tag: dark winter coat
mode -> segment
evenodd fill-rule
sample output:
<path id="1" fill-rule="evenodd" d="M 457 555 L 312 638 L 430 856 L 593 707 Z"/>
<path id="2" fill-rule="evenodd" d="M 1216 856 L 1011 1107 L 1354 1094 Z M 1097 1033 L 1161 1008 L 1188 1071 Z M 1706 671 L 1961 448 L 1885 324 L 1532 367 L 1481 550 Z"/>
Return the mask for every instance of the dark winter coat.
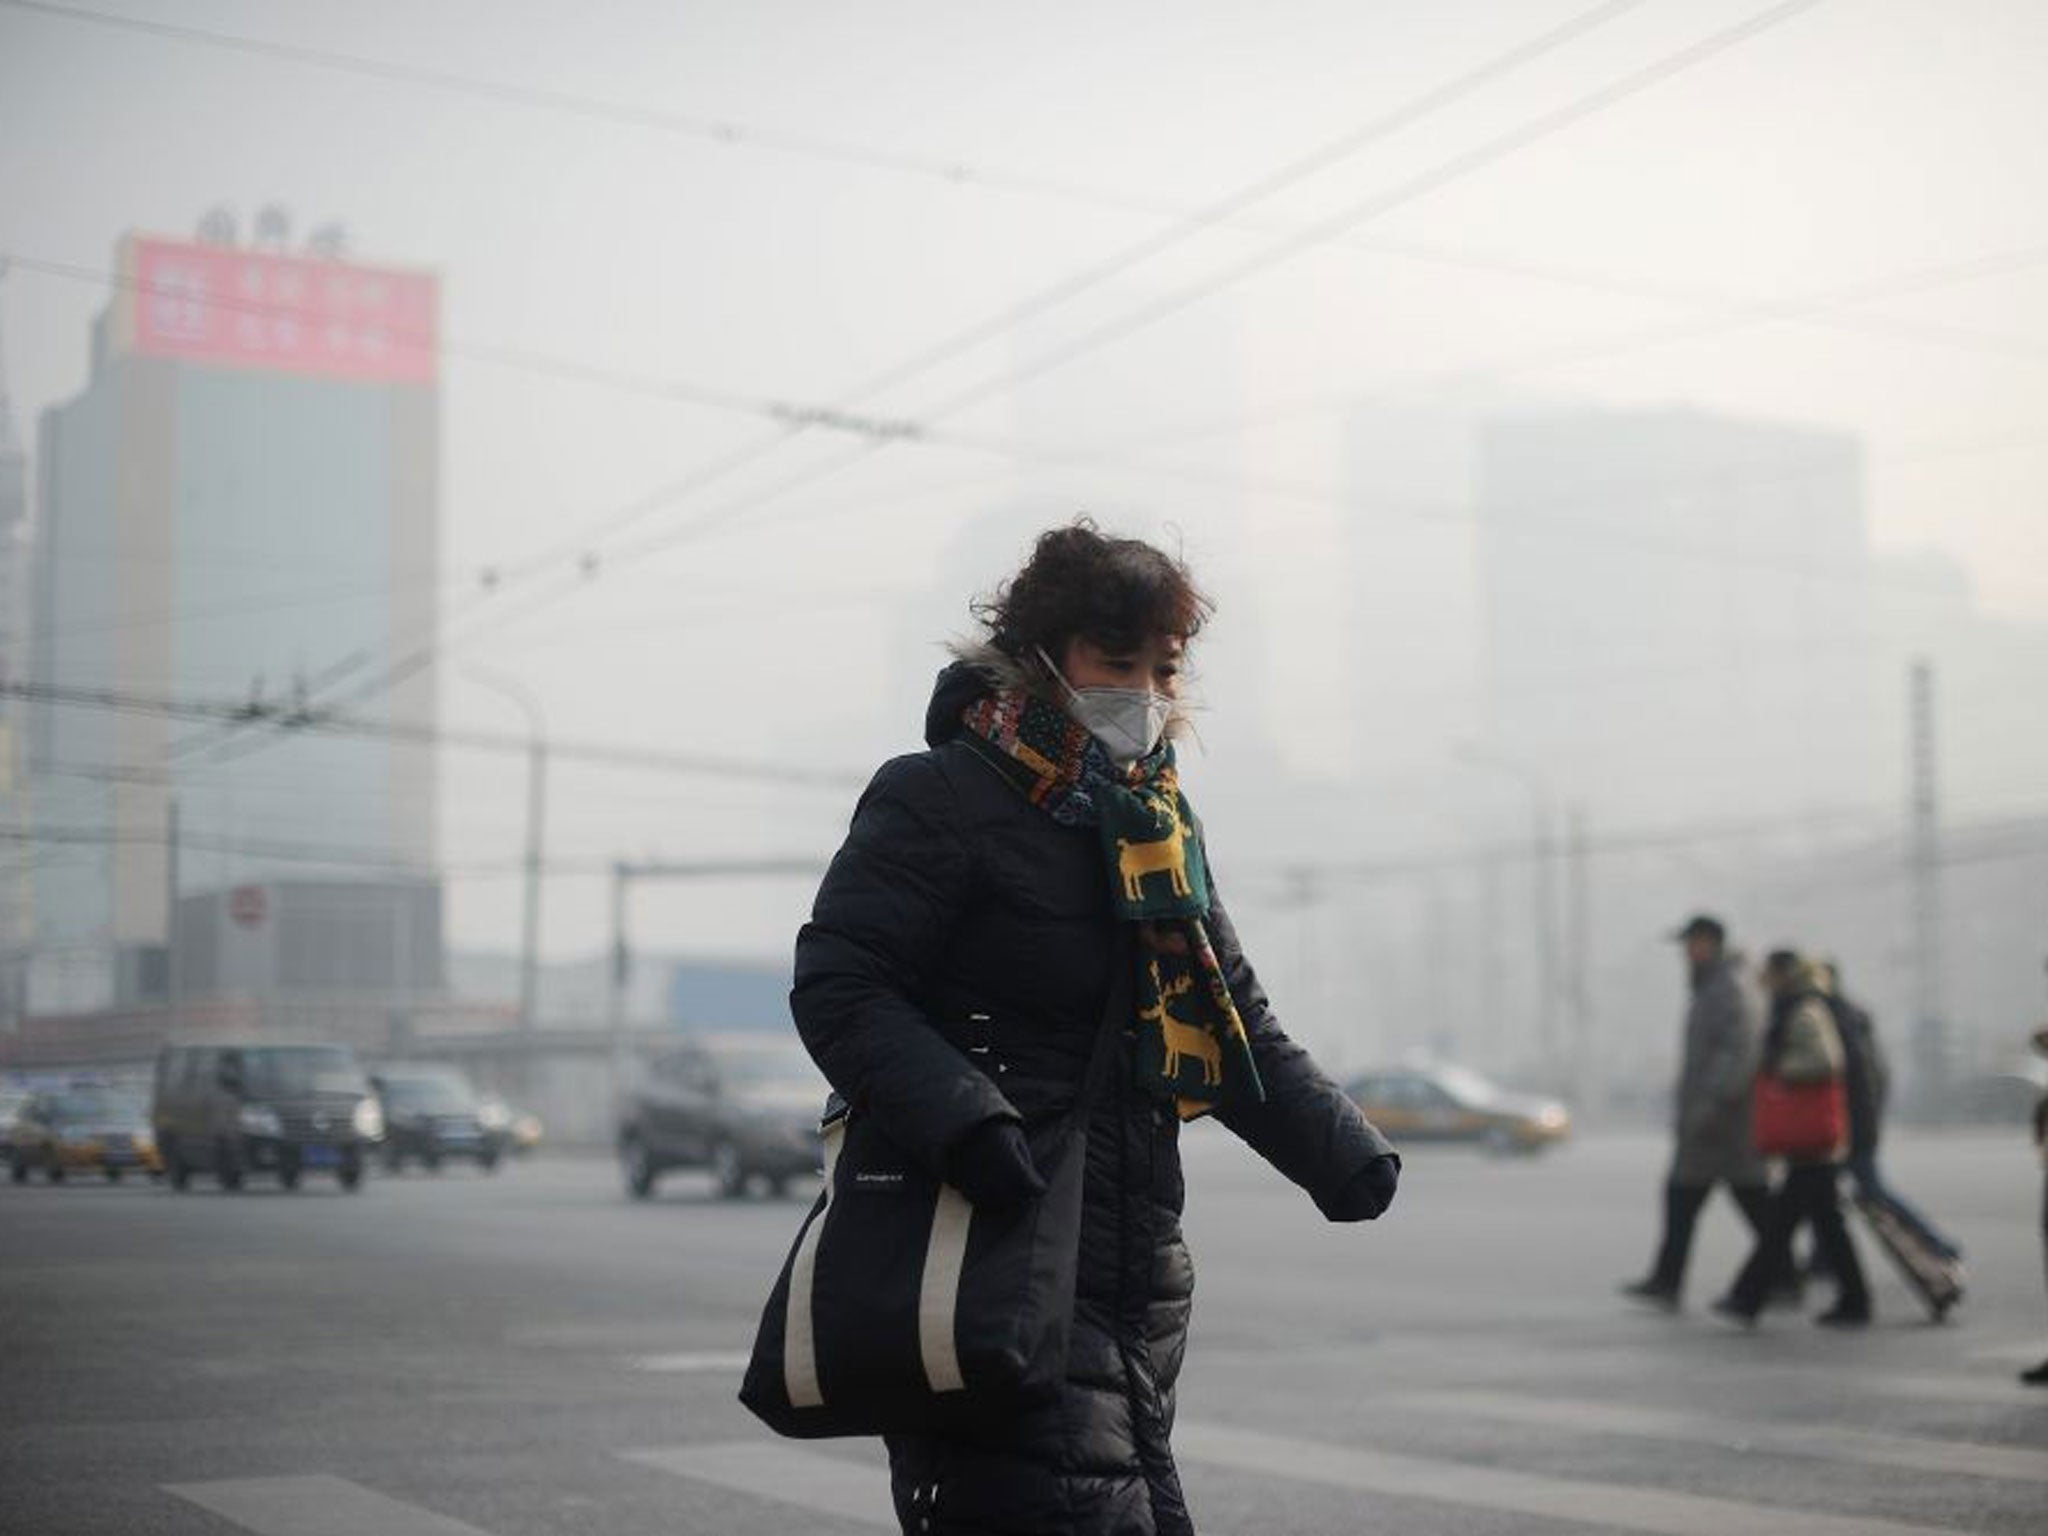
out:
<path id="1" fill-rule="evenodd" d="M 1842 1042 L 1851 1134 L 1850 1152 L 1853 1160 L 1873 1158 L 1881 1135 L 1883 1112 L 1888 1095 L 1889 1069 L 1875 1035 L 1874 1022 L 1868 1011 L 1839 993 L 1827 996 Z"/>
<path id="2" fill-rule="evenodd" d="M 1123 958 L 1103 858 L 1093 829 L 1061 827 L 955 733 L 961 711 L 985 686 L 978 673 L 957 665 L 942 673 L 926 724 L 931 750 L 885 763 L 865 792 L 797 944 L 793 1008 L 800 1033 L 831 1084 L 937 1174 L 965 1133 L 991 1116 L 1045 1122 L 1071 1102 L 1106 1005 L 1113 959 Z M 1091 1124 L 1074 1326 L 1064 1398 L 997 1436 L 891 1436 L 889 1448 L 897 1510 L 906 1531 L 1044 1536 L 1160 1536 L 1193 1532 L 1168 1444 L 1194 1279 L 1179 1220 L 1184 1197 L 1175 1110 L 1134 1083 L 1128 1044 L 1120 1041 L 1115 1066 Z M 1219 900 L 1211 911 L 1212 934 L 1265 1087 L 1266 1101 L 1217 1116 L 1338 1219 L 1346 1184 L 1389 1145 L 1276 1022 Z"/>
<path id="3" fill-rule="evenodd" d="M 1751 1090 L 1758 1049 L 1756 1018 L 1739 978 L 1740 957 L 1726 953 L 1702 967 L 1694 977 L 1685 1024 L 1682 1065 L 1675 1093 L 1676 1149 L 1671 1177 L 1676 1184 L 1701 1188 L 1723 1179 L 1736 1186 L 1765 1183 L 1764 1165 L 1754 1149 L 1751 1121 Z"/>

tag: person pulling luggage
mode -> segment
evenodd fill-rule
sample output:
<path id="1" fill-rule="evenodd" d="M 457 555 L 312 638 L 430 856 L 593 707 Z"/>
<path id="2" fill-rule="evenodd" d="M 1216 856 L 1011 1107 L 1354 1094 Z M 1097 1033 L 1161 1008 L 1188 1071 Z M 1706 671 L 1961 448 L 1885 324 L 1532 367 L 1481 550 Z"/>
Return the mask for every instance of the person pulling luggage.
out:
<path id="1" fill-rule="evenodd" d="M 1760 977 L 1772 1000 L 1759 1071 L 1759 1090 L 1775 1081 L 1825 1122 L 1796 1152 L 1786 1152 L 1787 1172 L 1772 1196 L 1762 1233 L 1729 1292 L 1711 1306 L 1717 1314 L 1753 1326 L 1775 1278 L 1789 1272 L 1792 1240 L 1798 1227 L 1809 1224 L 1839 1288 L 1835 1306 L 1815 1319 L 1822 1326 L 1861 1327 L 1870 1321 L 1871 1305 L 1862 1269 L 1847 1232 L 1839 1202 L 1838 1183 L 1841 1164 L 1849 1151 L 1850 1129 L 1841 1100 L 1847 1060 L 1841 1032 L 1823 994 L 1815 967 L 1791 949 L 1779 949 L 1767 956 Z M 1758 1115 L 1759 1146 L 1768 1152 L 1763 1117 Z"/>
<path id="2" fill-rule="evenodd" d="M 1816 977 L 1840 1031 L 1844 1050 L 1851 1144 L 1848 1165 L 1856 1208 L 1937 1323 L 1963 1298 L 1961 1250 L 1889 1187 L 1880 1175 L 1877 1157 L 1890 1076 L 1871 1016 L 1842 990 L 1839 966 L 1830 959 L 1816 965 Z M 1809 1274 L 1825 1274 L 1825 1257 L 1817 1251 Z"/>

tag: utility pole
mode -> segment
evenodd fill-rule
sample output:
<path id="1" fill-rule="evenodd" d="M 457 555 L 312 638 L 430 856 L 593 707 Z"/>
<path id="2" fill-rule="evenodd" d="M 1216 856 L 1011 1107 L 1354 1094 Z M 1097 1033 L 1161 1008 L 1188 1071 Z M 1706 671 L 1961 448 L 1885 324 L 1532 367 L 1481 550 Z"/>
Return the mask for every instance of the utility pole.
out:
<path id="1" fill-rule="evenodd" d="M 609 959 L 605 1012 L 610 1084 L 614 1100 L 623 1085 L 626 1053 L 626 989 L 631 970 L 631 956 L 626 930 L 628 887 L 639 880 L 694 881 L 748 877 L 819 876 L 826 865 L 814 857 L 794 856 L 751 859 L 685 861 L 614 861 L 611 874 Z"/>
<path id="2" fill-rule="evenodd" d="M 548 739 L 544 715 L 533 693 L 510 677 L 472 667 L 466 670 L 470 678 L 513 702 L 525 716 L 528 729 L 526 830 L 524 843 L 522 909 L 518 991 L 518 1019 L 521 1038 L 519 1076 L 521 1090 L 530 1094 L 534 1075 L 533 1039 L 537 1024 Z"/>
<path id="3" fill-rule="evenodd" d="M 1941 972 L 1941 916 L 1939 877 L 1939 817 L 1934 668 L 1925 657 L 1914 659 L 1909 672 L 1910 758 L 1908 865 L 1912 947 L 1911 999 L 1914 1051 L 1923 1108 L 1938 1115 L 1946 1096 L 1950 1066 Z"/>
<path id="4" fill-rule="evenodd" d="M 530 1077 L 532 1040 L 537 1024 L 539 958 L 547 752 L 545 736 L 536 730 L 529 744 L 528 765 L 527 826 L 525 847 L 519 988 L 519 1020 L 522 1037 L 522 1063 Z"/>
<path id="5" fill-rule="evenodd" d="M 1554 873 L 1555 851 L 1554 827 L 1547 796 L 1539 795 L 1536 801 L 1536 819 L 1533 869 L 1537 951 L 1539 1048 L 1547 1070 L 1554 1072 L 1560 1043 L 1558 1024 L 1558 929 Z"/>
<path id="6" fill-rule="evenodd" d="M 176 1027 L 183 1000 L 182 978 L 179 950 L 178 913 L 180 882 L 180 800 L 175 794 L 168 798 L 165 891 L 165 982 L 166 1000 L 172 1026 Z"/>
<path id="7" fill-rule="evenodd" d="M 1460 745 L 1457 755 L 1467 762 L 1493 768 L 1514 778 L 1529 796 L 1532 821 L 1532 894 L 1535 952 L 1538 1052 L 1547 1074 L 1555 1071 L 1559 1041 L 1558 1018 L 1558 929 L 1553 866 L 1556 852 L 1551 790 L 1543 775 L 1525 763 L 1499 754 L 1479 742 Z"/>
<path id="8" fill-rule="evenodd" d="M 1567 867 L 1568 895 L 1568 976 L 1566 998 L 1570 1011 L 1570 1095 L 1576 1108 L 1582 1111 L 1590 1104 L 1591 1088 L 1589 1079 L 1592 1026 L 1589 974 L 1591 918 L 1587 821 L 1583 806 L 1574 805 L 1569 812 Z"/>
<path id="9" fill-rule="evenodd" d="M 612 937 L 607 960 L 606 1015 L 608 1082 L 612 1104 L 608 1112 L 616 1113 L 618 1096 L 623 1085 L 625 993 L 629 974 L 629 952 L 625 928 L 627 885 L 633 874 L 633 866 L 624 861 L 614 861 L 612 868 L 610 899 L 610 932 Z"/>
<path id="10" fill-rule="evenodd" d="M 1503 1026 L 1507 1015 L 1502 944 L 1503 924 L 1503 864 L 1498 852 L 1487 852 L 1480 865 L 1479 914 L 1479 941 L 1474 950 L 1479 958 L 1479 1010 L 1483 1023 L 1480 1033 L 1490 1060 L 1497 1064 L 1507 1062 L 1511 1043 Z"/>

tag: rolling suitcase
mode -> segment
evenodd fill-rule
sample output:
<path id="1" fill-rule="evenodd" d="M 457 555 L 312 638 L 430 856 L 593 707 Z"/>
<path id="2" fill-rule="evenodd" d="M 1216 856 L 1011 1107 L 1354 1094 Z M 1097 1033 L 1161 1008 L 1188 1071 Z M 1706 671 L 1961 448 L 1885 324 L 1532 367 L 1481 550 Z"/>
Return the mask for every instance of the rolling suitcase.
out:
<path id="1" fill-rule="evenodd" d="M 1919 1227 L 1888 1195 L 1858 1197 L 1854 1204 L 1893 1263 L 1928 1308 L 1933 1321 L 1940 1322 L 1963 1295 L 1964 1271 L 1960 1261 L 1943 1253 L 1930 1243 Z"/>

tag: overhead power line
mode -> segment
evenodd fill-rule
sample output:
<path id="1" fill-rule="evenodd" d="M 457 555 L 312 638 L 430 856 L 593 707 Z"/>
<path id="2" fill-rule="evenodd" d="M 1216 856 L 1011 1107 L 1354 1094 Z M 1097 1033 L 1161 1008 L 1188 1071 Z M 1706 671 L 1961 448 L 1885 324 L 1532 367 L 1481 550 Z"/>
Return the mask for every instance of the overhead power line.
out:
<path id="1" fill-rule="evenodd" d="M 0 697 L 50 705 L 140 715 L 205 724 L 266 725 L 285 735 L 356 737 L 527 755 L 533 745 L 524 734 L 450 729 L 368 719 L 300 701 L 282 702 L 257 699 L 240 703 L 15 682 L 0 682 Z M 550 739 L 547 750 L 554 760 L 734 779 L 747 782 L 839 791 L 864 785 L 869 775 L 847 771 L 800 768 L 776 763 L 636 747 Z"/>
<path id="2" fill-rule="evenodd" d="M 1586 838 L 1584 845 L 1590 854 L 1616 856 L 1686 847 L 1707 842 L 1744 841 L 1806 830 L 1867 828 L 1900 822 L 1898 806 L 1874 806 L 1804 810 L 1747 818 L 1709 818 L 1626 829 Z M 1238 866 L 1237 875 L 1294 882 L 1369 883 L 1449 870 L 1484 868 L 1495 864 L 1557 859 L 1561 850 L 1548 843 L 1526 838 L 1378 858 L 1329 858 Z M 1979 831 L 2017 837 L 2048 832 L 2048 805 L 2022 810 L 2007 808 L 1988 812 L 1976 821 L 1951 820 L 1942 833 L 1946 842 Z M 1940 862 L 1973 862 L 1999 856 L 1980 848 L 1945 853 Z M 2013 857 L 2048 851 L 2040 846 L 2014 845 Z"/>
<path id="3" fill-rule="evenodd" d="M 523 876 L 528 867 L 524 860 L 424 863 L 386 857 L 351 846 L 240 837 L 181 828 L 174 841 L 182 852 L 218 854 L 271 862 L 377 870 L 422 880 Z M 151 831 L 79 826 L 43 826 L 23 829 L 0 827 L 0 847 L 37 847 L 53 853 L 69 848 L 169 846 L 174 840 L 167 829 Z M 646 868 L 685 868 L 700 878 L 782 878 L 815 877 L 825 872 L 826 860 L 817 853 L 693 860 L 686 865 L 650 865 Z M 556 860 L 544 861 L 540 872 L 551 878 L 610 878 L 621 866 L 617 860 Z"/>
<path id="4" fill-rule="evenodd" d="M 1173 201 L 1072 183 L 945 155 L 920 154 L 767 127 L 728 117 L 710 117 L 330 49 L 39 0 L 0 0 L 0 5 L 62 21 L 456 95 L 503 106 L 687 139 L 715 150 L 767 152 L 829 164 L 900 174 L 949 186 L 1018 194 L 1102 210 L 1181 219 L 1189 210 Z M 1569 21 L 1555 32 L 1582 31 L 1639 4 L 1641 0 L 1614 0 Z"/>
<path id="5" fill-rule="evenodd" d="M 1240 435 L 1280 424 L 1357 411 L 1379 396 L 1513 377 L 1518 374 L 1620 358 L 1646 350 L 1772 323 L 1806 323 L 1857 333 L 1950 345 L 2026 363 L 2048 363 L 2048 343 L 1856 312 L 1854 307 L 1975 281 L 2036 270 L 2048 264 L 2048 245 L 2033 245 L 1930 264 L 1844 286 L 1774 299 L 1745 298 L 1712 290 L 1623 279 L 1488 258 L 1484 264 L 1549 282 L 1700 308 L 1706 314 L 1618 335 L 1537 347 L 1517 357 L 1495 358 L 1425 376 L 1410 376 L 1372 390 L 1326 390 L 1255 417 L 1208 418 L 1171 424 L 1106 443 L 1099 450 L 1108 463 L 1133 450 L 1186 440 L 1206 440 L 1221 434 Z"/>
<path id="6" fill-rule="evenodd" d="M 1250 278 L 1264 273 L 1359 225 L 1381 217 L 1493 165 L 1543 139 L 1574 126 L 1788 22 L 1816 7 L 1823 0 L 1785 0 L 1734 25 L 1667 55 L 1488 140 L 1386 190 L 1355 203 L 1227 267 L 1208 278 L 1150 302 L 1090 330 L 1069 343 L 953 395 L 920 417 L 930 423 L 1057 369 Z"/>
<path id="7" fill-rule="evenodd" d="M 565 381 L 600 386 L 614 391 L 745 415 L 800 429 L 816 427 L 831 432 L 888 441 L 912 440 L 920 434 L 916 422 L 862 416 L 831 404 L 795 401 L 741 393 L 691 381 L 645 375 L 630 370 L 497 343 L 401 332 L 393 338 L 394 347 L 424 350 Z M 0 260 L 27 271 L 140 295 L 183 292 L 124 272 L 10 250 L 0 252 Z M 231 312 L 274 316 L 294 313 L 271 301 L 232 294 L 208 294 L 206 304 Z"/>
<path id="8" fill-rule="evenodd" d="M 1607 0 L 1431 88 L 1399 106 L 1201 207 L 1175 211 L 1167 226 L 947 336 L 846 389 L 822 414 L 863 412 L 876 397 L 931 373 L 934 369 L 1235 218 L 1248 209 L 1489 86 L 1502 77 L 1564 47 L 1640 5 L 1641 0 Z M 633 525 L 684 495 L 695 495 L 735 471 L 780 450 L 789 440 L 786 435 L 756 443 L 694 472 L 681 485 L 669 487 L 579 529 L 575 535 L 524 564 L 522 571 L 555 563 Z M 894 432 L 861 433 L 871 448 L 924 437 L 925 418 Z M 808 424 L 798 412 L 786 418 L 798 429 Z M 864 452 L 841 460 L 842 465 L 866 457 Z"/>
<path id="9" fill-rule="evenodd" d="M 1417 875 L 1558 857 L 1556 849 L 1525 838 L 1397 856 L 1242 864 L 1235 871 L 1240 880 L 1284 880 L 1293 884 L 1378 883 Z M 1714 818 L 1623 830 L 1586 839 L 1589 854 L 1615 856 L 1782 835 L 1789 831 L 1866 827 L 1898 819 L 1897 809 L 1870 807 L 1740 818 Z M 176 841 L 185 850 L 289 862 L 383 869 L 419 878 L 507 876 L 525 871 L 525 862 L 514 860 L 424 865 L 366 853 L 359 847 L 235 837 L 217 833 L 181 830 Z M 542 873 L 559 878 L 686 872 L 697 878 L 815 877 L 827 867 L 823 853 L 815 851 L 683 861 L 549 860 Z M 1996 836 L 2005 846 L 1946 847 L 1936 862 L 1963 864 L 2048 853 L 2038 838 L 2048 830 L 2048 807 L 2019 813 L 2009 808 L 1971 821 L 1951 821 L 1942 834 L 1945 845 L 1979 834 Z M 80 847 L 169 844 L 169 831 L 50 826 L 21 829 L 0 827 L 0 846 Z"/>
<path id="10" fill-rule="evenodd" d="M 1173 227 L 1006 310 L 860 387 L 867 392 L 901 380 L 1013 325 L 1036 310 L 1055 304 L 1201 229 L 1228 224 L 1242 227 L 1249 204 L 1462 96 L 1488 80 L 1557 47 L 1627 10 L 1628 4 L 1599 6 L 1455 79 L 1208 207 L 1193 211 L 1169 209 L 1178 221 Z M 922 434 L 917 422 L 856 414 L 842 404 L 821 406 L 757 399 L 515 349 L 471 344 L 470 356 L 668 398 L 687 398 L 768 417 L 793 429 L 728 457 L 685 483 L 640 499 L 594 525 L 603 528 L 635 520 L 780 447 L 804 427 L 823 426 L 879 443 L 919 439 Z M 1410 242 L 1373 242 L 1370 248 L 1407 259 L 1506 271 L 1670 301 L 1724 306 L 1736 302 L 1723 295 L 1704 295 L 1695 290 L 1553 271 L 1528 264 L 1419 247 Z M 1973 343 L 2014 356 L 2048 355 L 2048 350 L 2007 338 L 1866 317 L 1822 314 L 1822 322 L 1965 345 Z M 1803 299 L 1792 303 L 1746 303 L 1708 329 L 1728 324 L 1814 316 L 1826 307 Z M 777 484 L 761 496 L 745 498 L 738 511 L 827 477 L 867 456 L 860 452 Z M 1929 280 L 1956 281 L 2011 262 L 2009 258 L 1990 258 L 1975 273 L 1958 268 L 1934 269 L 1886 286 L 1904 292 Z M 316 690 L 370 666 L 373 653 L 364 649 L 342 658 L 307 682 Z M 1104 463 L 1170 478 L 1208 478 L 1204 473 L 1157 466 L 1122 464 L 1098 454 L 1067 454 L 1060 463 Z M 1633 349 L 1643 338 L 1599 342 L 1590 353 L 1544 354 L 1525 366 L 1538 366 Z M 655 550 L 694 536 L 738 514 L 731 507 L 692 521 L 669 539 L 649 541 Z M 1031 463 L 1048 458 L 1042 451 L 948 439 L 943 443 L 999 452 Z M 193 40 L 236 40 L 191 29 L 144 23 L 138 29 Z M 126 26 L 129 20 L 62 6 L 34 6 L 39 10 Z M 29 258 L 30 265 L 105 281 L 108 275 Z M 1261 483 L 1250 488 L 1301 499 L 1303 489 Z M 351 697 L 371 697 L 402 679 L 388 676 Z M 501 571 L 493 567 L 478 604 L 498 590 Z M 1852 290 L 1828 303 L 1867 302 L 1874 294 Z M 544 607 L 577 586 L 566 582 L 561 590 L 531 607 Z M 365 62 L 338 55 L 325 61 L 349 67 Z M 1653 333 L 1650 344 L 1672 340 L 1669 329 Z M 546 564 L 558 556 L 545 556 L 525 563 L 525 570 Z M 259 53 L 271 48 L 260 40 L 245 40 Z M 288 50 L 294 58 L 319 50 Z M 1327 492 L 1314 492 L 1319 501 L 1332 501 Z M 580 550 L 588 541 L 587 536 L 569 547 Z M 1233 422 L 1222 426 L 1244 429 L 1248 424 Z M 405 672 L 406 677 L 422 669 L 418 664 Z M 504 622 L 515 622 L 519 614 L 507 614 Z"/>
<path id="11" fill-rule="evenodd" d="M 951 415 L 1083 356 L 1204 298 L 1269 269 L 1359 223 L 1380 216 L 1491 165 L 1541 139 L 1583 121 L 1813 9 L 1822 0 L 1785 0 L 1744 21 L 1652 62 L 1400 185 L 1313 225 L 1204 281 L 1096 328 L 1064 348 L 956 393 L 917 417 L 926 430 Z M 879 439 L 722 508 L 713 515 L 722 522 L 858 463 L 890 445 L 888 439 Z M 352 705 L 398 684 L 462 642 L 436 636 L 345 697 Z M 671 537 L 687 537 L 714 523 L 700 515 Z M 747 462 L 780 443 L 744 450 L 727 461 Z M 577 587 L 562 586 L 526 611 L 548 604 Z M 648 515 L 645 503 L 631 512 L 632 521 Z M 693 490 L 701 490 L 708 477 L 699 475 Z"/>

